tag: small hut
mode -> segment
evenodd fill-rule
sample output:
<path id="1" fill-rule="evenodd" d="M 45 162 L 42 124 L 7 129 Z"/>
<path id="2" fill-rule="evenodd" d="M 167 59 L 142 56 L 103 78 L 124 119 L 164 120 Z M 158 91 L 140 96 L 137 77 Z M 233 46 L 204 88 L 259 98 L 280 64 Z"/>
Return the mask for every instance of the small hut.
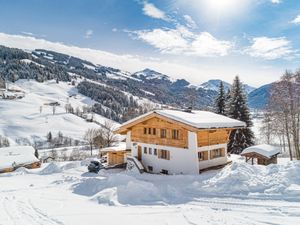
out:
<path id="1" fill-rule="evenodd" d="M 112 166 L 124 164 L 126 162 L 127 154 L 126 148 L 126 144 L 125 142 L 121 142 L 117 144 L 117 145 L 100 149 L 100 156 L 102 156 L 106 155 L 107 157 L 107 162 L 108 166 Z"/>
<path id="2" fill-rule="evenodd" d="M 263 145 L 258 145 L 249 147 L 243 150 L 243 151 L 241 154 L 241 155 L 246 157 L 246 161 L 247 163 L 250 159 L 252 165 L 254 164 L 254 160 L 256 160 L 258 165 L 262 165 L 277 164 L 277 155 L 281 152 L 279 147 L 274 146 L 265 144 L 261 144 Z"/>
<path id="3" fill-rule="evenodd" d="M 11 146 L 13 147 L 8 147 L 0 148 L 0 173 L 7 172 L 11 172 L 21 167 L 24 167 L 30 169 L 37 168 L 41 166 L 40 160 L 36 158 L 34 154 L 35 153 L 35 149 L 33 147 L 29 146 Z"/>

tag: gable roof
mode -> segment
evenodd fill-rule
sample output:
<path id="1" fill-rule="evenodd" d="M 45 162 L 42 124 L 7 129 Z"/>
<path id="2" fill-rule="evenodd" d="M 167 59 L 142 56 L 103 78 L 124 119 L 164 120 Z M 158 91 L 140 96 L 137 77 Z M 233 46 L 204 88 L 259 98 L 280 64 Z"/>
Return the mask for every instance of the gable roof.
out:
<path id="1" fill-rule="evenodd" d="M 175 121 L 193 128 L 200 129 L 228 128 L 242 128 L 246 126 L 246 123 L 225 116 L 210 112 L 206 111 L 197 111 L 187 112 L 176 110 L 155 110 L 135 118 L 122 124 L 118 130 L 126 129 L 153 116 L 153 117 L 158 116 L 166 118 Z"/>
<path id="2" fill-rule="evenodd" d="M 240 154 L 243 155 L 250 153 L 256 153 L 265 157 L 270 158 L 275 155 L 279 154 L 281 152 L 279 147 L 274 146 L 265 144 L 261 144 L 263 145 L 258 145 L 249 147 L 243 150 L 244 151 Z"/>

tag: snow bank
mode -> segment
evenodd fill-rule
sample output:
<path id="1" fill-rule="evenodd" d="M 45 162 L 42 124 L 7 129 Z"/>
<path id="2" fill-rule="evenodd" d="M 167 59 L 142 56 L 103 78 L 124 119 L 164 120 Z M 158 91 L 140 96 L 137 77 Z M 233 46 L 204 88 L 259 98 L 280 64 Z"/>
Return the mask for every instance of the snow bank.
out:
<path id="1" fill-rule="evenodd" d="M 60 166 L 56 163 L 52 162 L 53 163 L 50 163 L 38 173 L 41 175 L 47 175 L 55 173 L 59 173 L 63 171 Z"/>
<path id="2" fill-rule="evenodd" d="M 147 205 L 182 204 L 193 201 L 202 197 L 233 197 L 248 198 L 271 199 L 280 199 L 296 201 L 300 201 L 300 162 L 290 162 L 284 165 L 254 166 L 244 163 L 234 163 L 218 171 L 209 172 L 195 176 L 191 175 L 187 176 L 185 175 L 167 176 L 146 174 L 138 175 L 127 173 L 112 174 L 102 173 L 97 177 L 80 179 L 82 180 L 73 186 L 73 192 L 80 195 L 88 196 L 93 200 L 100 204 L 117 205 Z"/>
<path id="3" fill-rule="evenodd" d="M 56 173 L 60 173 L 64 171 L 80 167 L 82 166 L 82 162 L 78 161 L 74 161 L 76 162 L 71 162 L 61 165 L 61 163 L 52 162 L 46 165 L 43 169 L 38 172 L 38 174 L 43 175 L 48 175 Z"/>

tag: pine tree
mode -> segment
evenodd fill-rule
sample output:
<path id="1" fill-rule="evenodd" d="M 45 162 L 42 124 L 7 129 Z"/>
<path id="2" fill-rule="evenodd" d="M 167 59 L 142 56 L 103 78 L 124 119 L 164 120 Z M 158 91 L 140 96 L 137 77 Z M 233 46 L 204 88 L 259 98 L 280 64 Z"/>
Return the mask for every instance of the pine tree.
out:
<path id="1" fill-rule="evenodd" d="M 39 158 L 39 154 L 37 149 L 35 147 L 35 150 L 34 154 L 36 158 Z"/>
<path id="2" fill-rule="evenodd" d="M 242 121 L 246 123 L 246 128 L 242 129 L 235 130 L 231 132 L 230 139 L 228 145 L 228 152 L 239 154 L 246 148 L 254 144 L 254 134 L 251 129 L 253 125 L 251 119 L 246 97 L 243 88 L 243 86 L 238 76 L 236 76 L 230 93 L 230 97 L 226 108 L 226 112 L 229 117 Z"/>
<path id="3" fill-rule="evenodd" d="M 51 143 L 52 141 L 52 133 L 50 132 L 46 135 L 47 141 L 47 142 Z"/>
<path id="4" fill-rule="evenodd" d="M 225 115 L 226 113 L 225 114 L 226 98 L 224 88 L 224 87 L 222 80 L 220 83 L 218 96 L 216 97 L 215 104 L 215 112 L 218 114 Z"/>

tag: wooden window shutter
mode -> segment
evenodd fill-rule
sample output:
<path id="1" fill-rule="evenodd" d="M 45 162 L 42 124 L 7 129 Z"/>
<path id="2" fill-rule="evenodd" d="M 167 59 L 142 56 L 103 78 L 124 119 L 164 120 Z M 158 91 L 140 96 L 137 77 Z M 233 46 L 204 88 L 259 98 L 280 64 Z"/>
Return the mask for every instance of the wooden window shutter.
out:
<path id="1" fill-rule="evenodd" d="M 161 158 L 161 150 L 160 149 L 156 150 L 158 151 L 158 158 Z"/>
<path id="2" fill-rule="evenodd" d="M 170 151 L 167 151 L 167 160 L 170 160 Z"/>

